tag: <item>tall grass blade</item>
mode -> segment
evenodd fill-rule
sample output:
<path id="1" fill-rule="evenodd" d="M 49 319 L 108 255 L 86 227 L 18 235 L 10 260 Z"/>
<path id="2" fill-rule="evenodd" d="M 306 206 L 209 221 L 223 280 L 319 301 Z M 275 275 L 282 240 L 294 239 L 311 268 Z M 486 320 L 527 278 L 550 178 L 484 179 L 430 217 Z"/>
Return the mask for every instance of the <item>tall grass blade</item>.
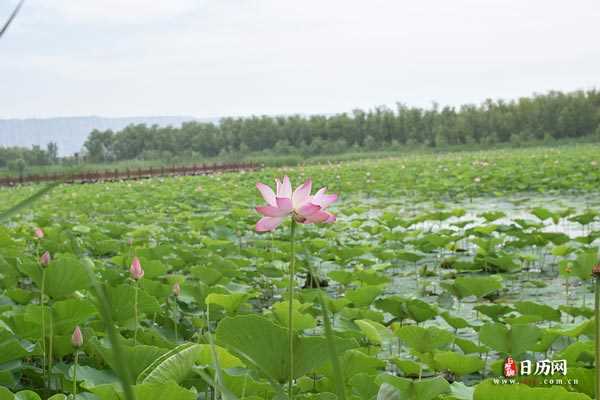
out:
<path id="1" fill-rule="evenodd" d="M 0 38 L 4 35 L 8 28 L 11 24 L 19 12 L 25 0 L 21 0 L 17 5 L 16 7 L 9 17 L 9 18 L 6 22 L 2 27 L 0 31 Z"/>
<path id="2" fill-rule="evenodd" d="M 9 218 L 21 211 L 29 207 L 34 203 L 61 183 L 62 182 L 53 182 L 44 187 L 29 197 L 23 200 L 8 210 L 0 213 L 0 222 L 4 221 Z"/>
<path id="3" fill-rule="evenodd" d="M 116 330 L 112 319 L 110 302 L 105 293 L 104 288 L 98 281 L 93 271 L 94 267 L 92 260 L 84 256 L 83 264 L 91 282 L 98 301 L 100 314 L 110 342 L 115 362 L 115 372 L 121 382 L 126 400 L 135 400 L 135 396 L 133 391 L 131 374 L 127 366 L 121 346 L 121 340 Z"/>
<path id="4" fill-rule="evenodd" d="M 345 400 L 345 386 L 344 379 L 339 360 L 335 346 L 335 339 L 326 302 L 325 303 L 320 285 L 319 278 L 315 273 L 312 267 L 309 264 L 308 268 L 314 282 L 316 283 L 318 292 L 318 300 L 322 309 L 323 315 L 324 327 L 328 350 L 333 370 L 337 396 L 339 400 Z"/>
<path id="5" fill-rule="evenodd" d="M 256 369 L 265 376 L 271 386 L 277 393 L 279 398 L 283 399 L 288 397 L 287 396 L 282 387 L 274 377 L 267 371 L 263 368 L 247 354 L 235 347 L 229 345 L 229 347 L 244 363 L 252 365 Z"/>
<path id="6" fill-rule="evenodd" d="M 214 365 L 216 376 L 216 382 L 222 387 L 223 381 L 222 370 L 221 370 L 218 358 L 217 350 L 216 349 L 210 328 L 208 314 L 209 305 L 207 305 L 207 312 L 206 316 L 207 332 L 208 337 L 212 355 L 214 361 Z M 221 390 L 222 393 L 223 393 L 225 400 L 227 400 L 228 395 L 227 397 L 226 393 Z M 220 390 L 217 386 L 214 386 L 215 390 Z M 217 396 L 218 399 L 218 393 Z"/>
<path id="7" fill-rule="evenodd" d="M 239 400 L 237 396 L 231 392 L 225 387 L 211 378 L 211 376 L 199 368 L 193 370 L 206 382 L 211 386 L 216 389 L 220 391 L 230 400 Z"/>
<path id="8" fill-rule="evenodd" d="M 192 370 L 199 355 L 201 346 L 194 343 L 185 343 L 172 349 L 157 359 L 143 371 L 139 375 L 136 380 L 137 384 L 150 383 L 165 384 L 171 381 L 178 383 L 182 382 L 189 374 Z"/>

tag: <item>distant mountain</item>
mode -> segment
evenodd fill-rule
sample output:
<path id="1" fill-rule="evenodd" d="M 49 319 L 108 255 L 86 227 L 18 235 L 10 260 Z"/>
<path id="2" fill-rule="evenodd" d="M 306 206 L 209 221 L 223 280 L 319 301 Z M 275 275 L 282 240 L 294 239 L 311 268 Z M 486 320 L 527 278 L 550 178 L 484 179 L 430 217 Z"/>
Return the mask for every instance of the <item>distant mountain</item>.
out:
<path id="1" fill-rule="evenodd" d="M 50 142 L 57 142 L 60 156 L 71 155 L 80 151 L 89 133 L 94 129 L 103 130 L 119 130 L 131 124 L 141 124 L 178 127 L 186 121 L 218 122 L 218 118 L 208 119 L 199 119 L 194 117 L 184 116 L 132 117 L 113 118 L 90 116 L 88 117 L 70 117 L 35 119 L 0 119 L 0 146 L 17 146 L 30 147 L 35 144 L 44 147 Z"/>

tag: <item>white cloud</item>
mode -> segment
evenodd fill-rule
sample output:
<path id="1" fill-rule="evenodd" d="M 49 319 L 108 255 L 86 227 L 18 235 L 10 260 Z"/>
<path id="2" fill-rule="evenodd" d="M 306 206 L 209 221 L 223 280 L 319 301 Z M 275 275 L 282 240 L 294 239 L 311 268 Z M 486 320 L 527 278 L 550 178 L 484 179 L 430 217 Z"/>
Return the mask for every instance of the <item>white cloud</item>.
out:
<path id="1" fill-rule="evenodd" d="M 204 4 L 205 0 L 171 0 L 167 1 L 155 0 L 54 0 L 47 1 L 36 0 L 31 0 L 31 7 L 41 6 L 48 12 L 62 16 L 69 23 L 101 23 L 105 24 L 126 23 L 142 23 L 180 16 L 193 11 Z"/>

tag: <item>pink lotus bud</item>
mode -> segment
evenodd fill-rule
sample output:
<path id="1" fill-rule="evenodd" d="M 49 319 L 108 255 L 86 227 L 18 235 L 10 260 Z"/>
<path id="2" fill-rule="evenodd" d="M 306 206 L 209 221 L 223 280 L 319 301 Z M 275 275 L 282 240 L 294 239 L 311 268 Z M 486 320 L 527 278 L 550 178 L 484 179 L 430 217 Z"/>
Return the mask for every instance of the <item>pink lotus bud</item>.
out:
<path id="1" fill-rule="evenodd" d="M 40 263 L 43 268 L 47 267 L 51 260 L 51 257 L 49 252 L 47 251 L 43 253 L 39 260 Z"/>
<path id="2" fill-rule="evenodd" d="M 181 288 L 179 283 L 177 282 L 173 284 L 172 289 L 172 293 L 177 297 L 179 297 L 181 292 Z"/>
<path id="3" fill-rule="evenodd" d="M 128 238 L 128 245 L 131 246 L 133 245 L 133 238 L 129 237 L 131 238 Z"/>
<path id="4" fill-rule="evenodd" d="M 595 265 L 592 270 L 592 273 L 594 277 L 599 278 L 600 276 L 600 263 L 599 263 Z"/>
<path id="5" fill-rule="evenodd" d="M 78 348 L 82 346 L 83 344 L 83 335 L 79 326 L 76 326 L 71 337 L 71 342 L 74 347 Z"/>
<path id="6" fill-rule="evenodd" d="M 131 263 L 130 272 L 131 276 L 134 280 L 138 280 L 142 278 L 144 275 L 144 271 L 142 268 L 139 258 L 135 257 L 134 258 Z"/>
<path id="7" fill-rule="evenodd" d="M 42 239 L 45 235 L 43 230 L 42 229 L 38 227 L 39 228 L 36 228 L 34 233 L 36 238 L 38 239 Z"/>

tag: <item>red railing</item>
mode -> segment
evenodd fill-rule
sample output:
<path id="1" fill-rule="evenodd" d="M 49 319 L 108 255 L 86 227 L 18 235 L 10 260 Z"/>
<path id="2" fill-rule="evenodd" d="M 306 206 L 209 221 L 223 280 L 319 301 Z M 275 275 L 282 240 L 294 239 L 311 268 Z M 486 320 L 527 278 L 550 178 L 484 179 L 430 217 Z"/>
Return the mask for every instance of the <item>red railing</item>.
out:
<path id="1" fill-rule="evenodd" d="M 51 173 L 40 175 L 30 175 L 19 177 L 0 177 L 0 186 L 13 186 L 28 183 L 37 183 L 58 181 L 62 181 L 66 183 L 89 183 L 105 181 L 128 180 L 142 179 L 154 177 L 167 176 L 198 175 L 202 175 L 220 172 L 227 172 L 247 170 L 254 170 L 258 168 L 257 164 L 247 163 L 239 164 L 195 164 L 191 166 L 174 166 L 151 167 L 147 169 L 142 168 L 121 170 L 87 171 L 74 174 L 67 174 Z"/>

